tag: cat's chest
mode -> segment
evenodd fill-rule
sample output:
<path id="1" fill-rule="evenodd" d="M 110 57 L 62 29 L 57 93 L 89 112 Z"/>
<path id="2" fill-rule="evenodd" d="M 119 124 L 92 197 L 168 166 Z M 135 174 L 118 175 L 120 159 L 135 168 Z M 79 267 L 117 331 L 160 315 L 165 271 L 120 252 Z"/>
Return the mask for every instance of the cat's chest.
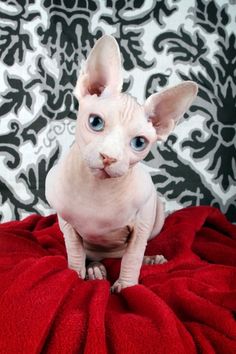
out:
<path id="1" fill-rule="evenodd" d="M 82 193 L 78 193 L 70 203 L 66 203 L 67 207 L 64 208 L 62 218 L 71 224 L 77 231 L 80 235 L 85 237 L 91 235 L 100 235 L 108 233 L 113 230 L 121 229 L 133 224 L 137 211 L 133 206 L 132 202 L 124 197 L 119 197 L 118 195 L 103 197 L 98 195 L 94 196 L 87 196 Z"/>

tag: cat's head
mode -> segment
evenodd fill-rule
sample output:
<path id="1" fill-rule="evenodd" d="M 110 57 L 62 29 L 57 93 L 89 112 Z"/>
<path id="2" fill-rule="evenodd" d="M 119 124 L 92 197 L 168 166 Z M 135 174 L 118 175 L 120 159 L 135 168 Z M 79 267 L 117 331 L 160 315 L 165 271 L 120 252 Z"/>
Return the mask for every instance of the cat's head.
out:
<path id="1" fill-rule="evenodd" d="M 99 178 L 118 177 L 123 176 L 135 164 L 146 157 L 153 143 L 158 140 L 165 140 L 174 128 L 177 122 L 188 109 L 197 94 L 197 85 L 191 81 L 187 81 L 174 87 L 165 90 L 160 93 L 151 95 L 142 106 L 134 98 L 127 94 L 121 93 L 123 81 L 120 53 L 117 43 L 112 36 L 103 36 L 95 45 L 83 66 L 74 92 L 80 103 L 76 131 L 76 141 L 83 159 L 87 164 L 93 174 Z"/>

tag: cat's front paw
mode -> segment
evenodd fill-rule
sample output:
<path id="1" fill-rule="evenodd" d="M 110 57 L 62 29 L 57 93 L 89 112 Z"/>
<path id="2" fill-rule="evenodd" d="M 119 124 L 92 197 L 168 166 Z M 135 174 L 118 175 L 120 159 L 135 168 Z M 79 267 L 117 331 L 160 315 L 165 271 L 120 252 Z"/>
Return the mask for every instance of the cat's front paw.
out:
<path id="1" fill-rule="evenodd" d="M 85 279 L 86 277 L 86 268 L 84 267 L 82 268 L 78 271 L 78 274 L 81 279 Z"/>
<path id="2" fill-rule="evenodd" d="M 84 266 L 79 266 L 69 262 L 68 265 L 69 269 L 71 269 L 75 271 L 76 271 L 77 275 L 78 273 L 79 278 L 84 279 L 85 279 L 86 275 L 86 267 Z"/>
<path id="3" fill-rule="evenodd" d="M 113 284 L 113 286 L 111 288 L 111 292 L 113 293 L 117 293 L 122 292 L 120 291 L 128 287 L 136 285 L 138 283 L 132 282 L 126 282 L 119 279 Z"/>

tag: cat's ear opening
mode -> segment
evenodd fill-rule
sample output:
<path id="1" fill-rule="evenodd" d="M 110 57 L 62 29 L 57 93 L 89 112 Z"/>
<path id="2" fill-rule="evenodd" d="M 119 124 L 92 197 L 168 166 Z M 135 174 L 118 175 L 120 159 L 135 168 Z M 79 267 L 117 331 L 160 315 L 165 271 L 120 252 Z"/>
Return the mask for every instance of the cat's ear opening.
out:
<path id="1" fill-rule="evenodd" d="M 87 59 L 82 67 L 74 92 L 75 95 L 78 100 L 87 95 L 92 95 L 96 94 L 97 96 L 106 95 L 113 95 L 120 92 L 122 88 L 123 82 L 122 70 L 120 52 L 119 47 L 116 41 L 113 37 L 108 35 L 105 35 L 99 39 L 91 51 Z"/>
<path id="2" fill-rule="evenodd" d="M 145 110 L 145 114 L 147 115 L 149 121 L 151 121 L 153 125 L 156 130 L 157 136 L 157 140 L 165 141 L 174 128 L 176 124 L 183 115 L 188 109 L 197 95 L 198 88 L 197 84 L 191 81 L 187 81 L 185 82 L 156 94 L 151 95 L 146 101 L 144 106 Z"/>

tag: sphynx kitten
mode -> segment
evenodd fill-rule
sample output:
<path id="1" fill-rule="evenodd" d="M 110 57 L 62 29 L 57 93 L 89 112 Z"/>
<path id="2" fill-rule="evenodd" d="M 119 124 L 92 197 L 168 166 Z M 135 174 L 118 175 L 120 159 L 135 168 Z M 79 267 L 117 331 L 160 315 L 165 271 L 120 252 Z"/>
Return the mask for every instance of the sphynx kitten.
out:
<path id="1" fill-rule="evenodd" d="M 74 143 L 67 155 L 49 172 L 46 182 L 46 196 L 52 207 L 57 211 L 60 228 L 64 235 L 69 267 L 77 272 L 81 278 L 96 279 L 106 279 L 106 270 L 100 261 L 109 257 L 122 258 L 119 277 L 110 290 L 118 293 L 124 288 L 137 284 L 142 263 L 155 264 L 167 262 L 162 255 L 144 257 L 147 242 L 159 233 L 164 223 L 164 209 L 149 175 L 140 162 L 148 153 L 152 144 L 158 140 L 165 140 L 174 128 L 176 123 L 189 107 L 197 93 L 197 84 L 188 81 L 150 96 L 142 106 L 134 98 L 127 94 L 121 93 L 122 85 L 122 71 L 119 47 L 114 38 L 106 35 L 97 41 L 82 69 L 74 93 L 80 102 Z M 86 258 L 93 262 L 86 267 Z"/>

